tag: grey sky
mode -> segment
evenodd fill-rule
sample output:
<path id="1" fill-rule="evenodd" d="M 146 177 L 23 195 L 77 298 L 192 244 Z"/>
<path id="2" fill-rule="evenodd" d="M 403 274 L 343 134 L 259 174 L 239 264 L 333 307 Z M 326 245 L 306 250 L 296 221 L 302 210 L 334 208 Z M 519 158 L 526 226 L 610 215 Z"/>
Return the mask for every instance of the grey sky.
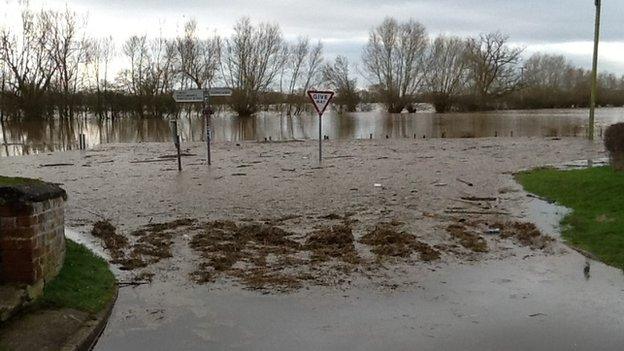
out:
<path id="1" fill-rule="evenodd" d="M 51 0 L 39 1 L 31 0 L 31 6 L 63 7 L 66 3 L 78 12 L 88 13 L 90 32 L 97 36 L 113 35 L 119 42 L 132 34 L 146 33 L 156 35 L 161 31 L 168 37 L 178 33 L 185 20 L 191 17 L 196 18 L 203 33 L 216 32 L 222 35 L 228 35 L 237 19 L 248 15 L 254 22 L 267 21 L 279 24 L 288 40 L 300 36 L 323 40 L 328 58 L 341 53 L 357 61 L 370 29 L 382 21 L 384 17 L 391 16 L 401 19 L 413 18 L 423 23 L 432 35 L 442 33 L 462 35 L 476 35 L 482 32 L 499 30 L 510 35 L 511 41 L 518 45 L 526 46 L 528 54 L 538 51 L 563 53 L 575 63 L 588 68 L 591 58 L 591 43 L 593 36 L 594 0 L 434 0 L 400 1 L 345 0 L 339 1 L 323 0 L 301 1 L 277 0 L 202 0 L 173 1 L 169 0 L 117 0 L 97 1 L 79 0 L 57 1 Z M 624 75 L 624 28 L 621 24 L 624 17 L 624 0 L 603 0 L 603 17 L 601 57 L 601 68 Z M 11 12 L 18 2 L 14 0 L 1 0 L 7 4 L 5 13 Z"/>

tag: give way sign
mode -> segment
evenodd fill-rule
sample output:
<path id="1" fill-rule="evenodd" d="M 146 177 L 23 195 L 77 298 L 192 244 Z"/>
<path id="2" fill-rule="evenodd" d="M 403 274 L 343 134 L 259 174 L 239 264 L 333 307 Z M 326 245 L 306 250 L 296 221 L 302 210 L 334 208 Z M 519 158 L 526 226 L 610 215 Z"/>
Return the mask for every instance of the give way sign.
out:
<path id="1" fill-rule="evenodd" d="M 311 90 L 307 92 L 310 99 L 311 99 L 320 117 L 321 116 L 329 104 L 334 95 L 334 91 L 321 91 Z"/>

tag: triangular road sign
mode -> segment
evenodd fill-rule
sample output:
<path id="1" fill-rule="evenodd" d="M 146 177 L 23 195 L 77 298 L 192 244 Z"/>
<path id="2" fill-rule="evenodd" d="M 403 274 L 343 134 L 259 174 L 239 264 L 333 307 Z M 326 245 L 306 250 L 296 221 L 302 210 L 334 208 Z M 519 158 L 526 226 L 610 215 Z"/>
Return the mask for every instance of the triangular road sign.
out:
<path id="1" fill-rule="evenodd" d="M 310 99 L 311 99 L 319 115 L 322 115 L 329 104 L 334 95 L 334 91 L 319 91 L 311 90 L 307 92 Z"/>

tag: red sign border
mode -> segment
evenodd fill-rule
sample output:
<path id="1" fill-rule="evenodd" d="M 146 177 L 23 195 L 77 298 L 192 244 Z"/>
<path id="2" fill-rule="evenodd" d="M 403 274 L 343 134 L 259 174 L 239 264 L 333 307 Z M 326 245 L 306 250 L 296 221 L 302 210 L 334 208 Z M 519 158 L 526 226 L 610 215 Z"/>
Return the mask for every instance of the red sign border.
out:
<path id="1" fill-rule="evenodd" d="M 335 92 L 331 91 L 325 91 L 309 90 L 307 93 L 319 115 L 322 115 L 333 98 L 335 94 Z M 330 94 L 330 96 L 327 103 L 322 110 L 319 110 L 312 96 L 313 93 L 317 93 Z"/>

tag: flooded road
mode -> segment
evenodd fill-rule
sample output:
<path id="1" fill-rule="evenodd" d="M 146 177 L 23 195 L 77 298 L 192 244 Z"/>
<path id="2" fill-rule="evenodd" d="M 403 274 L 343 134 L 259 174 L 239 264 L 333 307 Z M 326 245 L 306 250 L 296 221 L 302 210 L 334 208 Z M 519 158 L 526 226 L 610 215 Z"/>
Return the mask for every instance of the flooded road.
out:
<path id="1" fill-rule="evenodd" d="M 624 340 L 622 333 L 624 307 L 621 302 L 624 279 L 621 272 L 598 263 L 592 264 L 592 274 L 589 280 L 584 279 L 582 269 L 585 259 L 577 254 L 571 253 L 559 257 L 518 259 L 450 267 L 423 275 L 416 286 L 388 291 L 365 289 L 338 291 L 315 289 L 288 295 L 261 295 L 234 289 L 213 290 L 180 286 L 171 282 L 157 282 L 148 287 L 122 288 L 112 319 L 95 350 L 381 350 L 619 350 Z"/>
<path id="2" fill-rule="evenodd" d="M 240 280 L 223 278 L 202 285 L 189 278 L 203 258 L 192 247 L 193 232 L 171 231 L 171 256 L 143 269 L 154 276 L 150 284 L 122 287 L 113 314 L 96 350 L 380 350 L 619 350 L 623 342 L 624 276 L 621 271 L 592 261 L 589 276 L 584 276 L 586 258 L 557 241 L 547 250 L 535 249 L 495 235 L 479 232 L 487 242 L 490 252 L 470 252 L 447 232 L 448 224 L 483 219 L 484 204 L 465 203 L 464 197 L 496 198 L 486 208 L 509 220 L 535 221 L 546 235 L 556 235 L 555 224 L 566 211 L 526 196 L 511 174 L 522 169 L 561 164 L 578 165 L 577 161 L 606 157 L 601 143 L 578 138 L 515 138 L 329 140 L 324 145 L 327 157 L 319 168 L 314 141 L 285 143 L 215 142 L 212 168 L 204 165 L 204 143 L 185 143 L 184 171 L 178 173 L 173 159 L 159 158 L 173 152 L 171 143 L 105 144 L 89 150 L 0 158 L 0 166 L 8 175 L 38 177 L 61 184 L 69 194 L 66 210 L 66 225 L 87 234 L 98 219 L 109 218 L 123 236 L 150 223 L 160 223 L 181 218 L 194 218 L 200 221 L 293 218 L 279 225 L 302 240 L 330 214 L 353 212 L 353 235 L 363 259 L 371 250 L 358 240 L 381 221 L 401 221 L 406 232 L 431 245 L 441 244 L 441 259 L 427 262 L 415 259 L 386 260 L 381 268 L 359 270 L 328 285 L 308 284 L 288 293 L 257 290 L 250 292 Z M 129 283 L 143 270 L 115 272 L 121 282 Z M 99 240 L 82 233 L 85 244 L 100 245 Z"/>
<path id="3" fill-rule="evenodd" d="M 302 292 L 280 295 L 263 295 L 225 286 L 209 288 L 179 285 L 173 276 L 146 286 L 122 289 L 109 326 L 96 346 L 96 350 L 309 350 L 561 350 L 618 350 L 624 340 L 624 305 L 620 303 L 624 290 L 624 276 L 621 271 L 591 260 L 591 276 L 584 276 L 583 268 L 588 260 L 573 250 L 562 249 L 558 254 L 546 257 L 527 255 L 499 261 L 490 261 L 466 265 L 452 265 L 423 270 L 404 266 L 405 280 L 416 279 L 414 285 L 388 289 L 364 287 L 340 290 L 312 288 Z M 520 211 L 537 223 L 544 233 L 557 236 L 559 220 L 568 210 L 534 199 L 527 199 Z"/>
<path id="4" fill-rule="evenodd" d="M 523 137 L 554 137 L 583 136 L 586 129 L 588 111 L 584 109 L 555 110 L 497 111 L 474 113 L 458 113 L 438 114 L 425 112 L 410 114 L 391 114 L 380 112 L 363 112 L 338 114 L 332 111 L 324 114 L 323 133 L 332 139 L 343 139 L 394 138 L 422 138 Z M 68 121 L 4 121 L 0 126 L 1 143 L 0 156 L 26 154 L 77 149 L 78 134 L 85 133 L 89 148 L 99 144 L 114 143 L 162 142 L 170 140 L 169 124 L 167 118 L 144 118 L 130 117 L 113 119 L 99 119 L 92 117 L 84 117 Z M 212 118 L 213 141 L 245 141 L 312 139 L 318 138 L 317 118 L 314 114 L 294 117 L 265 112 L 251 118 L 243 118 L 221 113 Z M 180 115 L 180 131 L 183 142 L 204 141 L 205 125 L 201 117 L 194 113 Z M 624 108 L 602 108 L 597 111 L 597 134 L 601 135 L 604 126 L 624 120 Z"/>

